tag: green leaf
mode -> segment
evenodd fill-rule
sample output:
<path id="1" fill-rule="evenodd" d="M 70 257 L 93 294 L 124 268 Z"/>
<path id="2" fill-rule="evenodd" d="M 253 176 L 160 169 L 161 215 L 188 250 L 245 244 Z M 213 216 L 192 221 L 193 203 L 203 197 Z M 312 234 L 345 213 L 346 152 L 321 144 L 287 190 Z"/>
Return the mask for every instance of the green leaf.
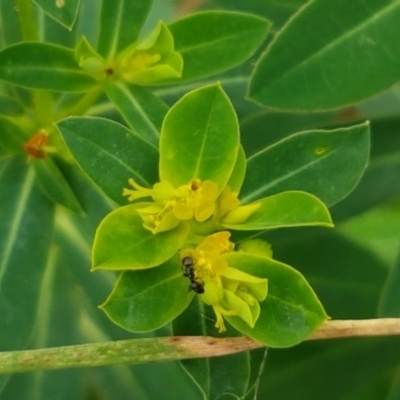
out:
<path id="1" fill-rule="evenodd" d="M 392 317 L 398 317 L 400 310 L 399 304 L 400 294 L 398 289 L 400 282 L 400 254 L 399 254 L 396 262 L 389 274 L 387 281 L 385 283 L 380 301 L 379 308 L 379 317 L 383 318 Z"/>
<path id="2" fill-rule="evenodd" d="M 0 94 L 0 109 L 2 110 L 2 114 L 5 116 L 7 115 L 18 114 L 23 112 L 23 108 L 21 104 L 16 99 L 3 95 Z"/>
<path id="3" fill-rule="evenodd" d="M 36 315 L 40 292 L 38 288 L 47 265 L 47 257 L 50 246 L 52 233 L 54 208 L 36 185 L 33 169 L 27 168 L 26 161 L 21 157 L 0 158 L 0 185 L 2 194 L 0 198 L 0 223 L 1 229 L 0 254 L 0 313 L 2 317 L 0 321 L 0 349 L 5 350 L 20 350 L 26 347 L 36 320 Z"/>
<path id="4" fill-rule="evenodd" d="M 92 270 L 100 269 L 117 270 L 127 270 L 144 269 L 158 266 L 172 257 L 178 251 L 185 240 L 189 230 L 189 226 L 185 223 L 181 223 L 174 229 L 156 234 L 152 233 L 143 227 L 143 222 L 142 217 L 136 212 L 137 204 L 132 204 L 126 206 L 120 207 L 108 214 L 98 227 L 93 247 L 92 262 Z"/>
<path id="5" fill-rule="evenodd" d="M 0 51 L 0 79 L 5 81 L 25 88 L 36 89 L 43 89 L 61 92 L 82 92 L 91 88 L 96 84 L 95 80 L 85 73 L 78 65 L 75 59 L 73 50 L 60 46 L 48 43 L 30 42 L 22 42 L 8 47 Z"/>
<path id="6" fill-rule="evenodd" d="M 98 45 L 98 50 L 100 54 L 108 60 L 112 60 L 120 51 L 136 41 L 145 20 L 150 10 L 152 4 L 152 0 L 142 0 L 138 1 L 124 0 L 102 0 L 102 4 L 100 22 L 100 29 Z"/>
<path id="7" fill-rule="evenodd" d="M 18 18 L 18 14 L 15 9 L 15 0 L 2 0 L 0 3 L 0 11 L 1 31 L 0 42 L 1 48 L 11 44 L 22 40 L 21 37 L 21 30 Z"/>
<path id="8" fill-rule="evenodd" d="M 38 5 L 48 16 L 56 21 L 66 28 L 71 30 L 76 20 L 78 13 L 80 4 L 80 0 L 56 0 L 58 1 L 50 0 L 34 0 L 34 3 Z"/>
<path id="9" fill-rule="evenodd" d="M 246 170 L 246 156 L 244 150 L 242 146 L 240 146 L 234 168 L 227 184 L 228 188 L 229 186 L 233 192 L 240 192 L 241 187 L 245 178 Z"/>
<path id="10" fill-rule="evenodd" d="M 172 320 L 181 313 L 189 304 L 193 298 L 193 292 L 188 292 L 187 285 L 187 281 L 182 276 L 182 272 L 179 263 L 178 257 L 177 256 L 156 268 L 150 270 L 126 271 L 121 275 L 116 284 L 113 291 L 106 301 L 101 307 L 112 321 L 123 328 L 133 332 L 146 332 L 155 330 L 163 326 Z"/>
<path id="11" fill-rule="evenodd" d="M 329 212 L 325 205 L 316 197 L 308 193 L 299 191 L 287 191 L 268 197 L 238 208 L 229 213 L 220 224 L 226 228 L 236 230 L 266 230 L 286 227 L 309 226 L 319 226 L 332 227 L 333 225 Z M 248 217 L 247 209 L 254 210 Z M 246 217 L 241 221 L 242 216 Z"/>
<path id="12" fill-rule="evenodd" d="M 158 180 L 157 166 L 158 162 L 158 154 L 156 149 L 125 127 L 115 122 L 106 119 L 95 117 L 72 117 L 61 121 L 56 124 L 73 155 L 81 167 L 96 184 L 112 199 L 120 204 L 126 204 L 127 200 L 122 195 L 122 189 L 128 185 L 128 179 L 133 177 L 140 184 L 150 186 Z"/>
<path id="13" fill-rule="evenodd" d="M 363 212 L 384 202 L 387 202 L 394 199 L 400 195 L 400 187 L 398 184 L 398 176 L 400 176 L 400 135 L 396 134 L 400 127 L 400 120 L 397 118 L 384 118 L 371 121 L 371 157 L 366 170 L 360 182 L 352 193 L 343 201 L 333 207 L 331 211 L 335 221 L 342 220 Z"/>
<path id="14" fill-rule="evenodd" d="M 265 196 L 289 190 L 302 190 L 313 194 L 322 200 L 328 207 L 344 198 L 358 183 L 367 165 L 369 154 L 369 123 L 365 123 L 347 128 L 336 129 L 331 131 L 317 130 L 303 132 L 293 135 L 248 158 L 246 178 L 241 193 L 241 202 L 247 203 Z"/>
<path id="15" fill-rule="evenodd" d="M 42 159 L 35 159 L 31 160 L 31 164 L 33 165 L 38 182 L 47 197 L 56 204 L 60 204 L 73 211 L 79 214 L 83 214 L 84 212 L 80 203 L 68 182 L 53 159 L 49 157 Z"/>
<path id="16" fill-rule="evenodd" d="M 299 343 L 304 340 L 327 319 L 325 312 L 317 297 L 303 276 L 291 267 L 272 259 L 244 253 L 228 253 L 223 256 L 227 261 L 229 266 L 259 277 L 268 279 L 268 294 L 266 300 L 260 303 L 261 313 L 253 329 L 240 318 L 232 316 L 224 316 L 233 327 L 246 335 L 271 347 L 288 347 Z"/>
<path id="17" fill-rule="evenodd" d="M 17 125 L 9 119 L 5 117 L 0 115 L 0 130 L 1 134 L 0 139 L 0 154 L 20 154 L 24 153 L 24 149 L 23 145 L 25 140 L 28 140 L 26 133 Z"/>
<path id="18" fill-rule="evenodd" d="M 199 12 L 172 23 L 169 27 L 174 37 L 175 45 L 175 50 L 183 56 L 184 62 L 183 75 L 179 82 L 197 79 L 210 76 L 234 67 L 240 64 L 252 56 L 265 39 L 269 31 L 270 23 L 266 20 L 254 15 L 222 11 Z"/>
<path id="19" fill-rule="evenodd" d="M 122 115 L 129 126 L 136 135 L 142 138 L 155 146 L 158 146 L 161 128 L 164 117 L 168 110 L 168 106 L 158 97 L 143 87 L 135 86 L 129 86 L 121 82 L 113 82 L 106 86 L 106 94 Z"/>
<path id="20" fill-rule="evenodd" d="M 400 17 L 400 2 L 391 0 L 377 0 L 355 1 L 339 0 L 334 2 L 326 1 L 309 2 L 285 27 L 276 37 L 258 63 L 254 71 L 249 90 L 250 97 L 254 100 L 272 107 L 295 110 L 323 110 L 341 107 L 362 100 L 390 87 L 400 79 L 400 49 L 396 39 L 400 33 L 400 29 L 397 22 Z"/>
<path id="21" fill-rule="evenodd" d="M 274 31 L 284 24 L 288 19 L 300 6 L 304 4 L 307 0 L 273 0 L 269 1 L 249 0 L 244 1 L 240 0 L 207 0 L 207 5 L 217 9 L 226 9 L 254 14 L 265 17 L 272 22 Z"/>
<path id="22" fill-rule="evenodd" d="M 187 374 L 196 384 L 201 392 L 204 399 L 212 399 L 225 398 L 224 394 L 230 397 L 234 396 L 241 397 L 246 393 L 250 372 L 249 357 L 249 352 L 243 352 L 226 356 L 187 360 L 181 361 L 181 364 Z M 195 298 L 184 312 L 177 317 L 173 322 L 173 334 L 177 336 L 216 336 L 215 317 L 212 307 L 208 306 L 201 300 L 199 296 L 195 296 Z M 218 337 L 233 337 L 238 336 L 241 334 L 229 326 L 227 326 L 227 331 Z"/>
<path id="23" fill-rule="evenodd" d="M 217 184 L 220 192 L 225 187 L 233 170 L 237 157 L 239 146 L 239 130 L 237 118 L 235 112 L 229 99 L 219 84 L 206 86 L 188 93 L 169 110 L 163 124 L 160 142 L 160 181 L 169 181 L 175 188 L 188 183 L 193 179 L 211 180 Z"/>

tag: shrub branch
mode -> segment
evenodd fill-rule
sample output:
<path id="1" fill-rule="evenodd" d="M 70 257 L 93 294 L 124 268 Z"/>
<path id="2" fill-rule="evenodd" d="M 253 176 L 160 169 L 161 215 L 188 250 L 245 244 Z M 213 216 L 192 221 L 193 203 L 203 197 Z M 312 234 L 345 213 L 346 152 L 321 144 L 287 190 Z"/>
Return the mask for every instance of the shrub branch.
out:
<path id="1" fill-rule="evenodd" d="M 183 336 L 181 337 L 164 337 L 124 340 L 111 342 L 95 343 L 25 351 L 0 352 L 0 374 L 6 374 L 20 372 L 69 368 L 101 366 L 115 364 L 137 364 L 149 362 L 181 360 L 185 359 L 221 356 L 264 347 L 265 346 L 247 337 L 219 338 L 200 336 Z M 400 319 L 389 318 L 385 319 L 359 320 L 338 320 L 328 321 L 310 336 L 308 340 L 315 340 L 339 338 L 400 335 Z"/>

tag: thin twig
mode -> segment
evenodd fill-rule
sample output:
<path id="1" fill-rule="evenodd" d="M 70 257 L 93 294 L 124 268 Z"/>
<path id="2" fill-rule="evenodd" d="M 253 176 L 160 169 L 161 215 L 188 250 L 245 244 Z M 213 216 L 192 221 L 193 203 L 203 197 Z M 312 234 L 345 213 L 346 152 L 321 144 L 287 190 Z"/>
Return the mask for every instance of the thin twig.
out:
<path id="1" fill-rule="evenodd" d="M 180 360 L 194 358 L 221 356 L 264 347 L 264 345 L 247 337 L 221 338 L 216 338 L 200 336 L 188 336 L 186 337 L 164 337 L 126 340 L 111 342 L 97 343 L 33 350 L 6 352 L 0 352 L 0 374 L 5 374 L 30 371 L 95 366 L 101 366 L 115 364 L 136 364 L 150 362 Z M 362 320 L 340 320 L 328 321 L 309 337 L 308 340 L 315 340 L 350 337 L 400 335 L 400 319 L 390 318 L 386 319 Z"/>

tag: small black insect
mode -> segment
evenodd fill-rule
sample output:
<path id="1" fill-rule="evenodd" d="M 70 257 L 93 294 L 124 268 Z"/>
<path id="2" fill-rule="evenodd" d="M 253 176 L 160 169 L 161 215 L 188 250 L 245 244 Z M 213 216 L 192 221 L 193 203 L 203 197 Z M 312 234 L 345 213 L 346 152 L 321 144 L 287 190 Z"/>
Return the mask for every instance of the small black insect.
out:
<path id="1" fill-rule="evenodd" d="M 196 293 L 200 294 L 204 293 L 204 285 L 199 282 L 196 279 L 194 267 L 195 262 L 194 261 L 192 257 L 187 256 L 187 257 L 182 258 L 181 263 L 181 264 L 183 268 L 183 275 L 184 277 L 188 277 L 190 281 L 189 290 L 189 291 L 192 290 Z"/>

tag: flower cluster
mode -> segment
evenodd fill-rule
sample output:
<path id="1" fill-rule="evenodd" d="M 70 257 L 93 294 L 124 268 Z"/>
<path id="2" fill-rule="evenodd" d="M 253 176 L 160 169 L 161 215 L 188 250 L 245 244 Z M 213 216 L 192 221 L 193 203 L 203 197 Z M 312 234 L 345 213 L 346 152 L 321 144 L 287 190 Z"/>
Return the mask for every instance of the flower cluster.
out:
<path id="1" fill-rule="evenodd" d="M 223 319 L 224 315 L 239 316 L 252 328 L 260 315 L 260 307 L 259 302 L 264 300 L 267 295 L 267 279 L 256 277 L 234 268 L 230 268 L 223 256 L 226 253 L 234 251 L 234 245 L 229 239 L 231 234 L 227 231 L 222 231 L 205 236 L 194 236 L 199 243 L 195 246 L 186 247 L 180 251 L 181 262 L 184 268 L 183 275 L 192 280 L 189 289 L 197 288 L 197 292 L 205 303 L 213 307 L 217 319 L 216 326 L 221 333 L 226 330 Z M 239 208 L 240 202 L 237 198 L 237 193 L 232 192 L 230 188 L 226 187 L 219 197 L 217 184 L 209 180 L 202 181 L 194 178 L 189 184 L 175 188 L 168 182 L 157 182 L 151 189 L 140 186 L 133 178 L 128 181 L 133 189 L 123 188 L 123 194 L 131 201 L 150 197 L 154 202 L 137 203 L 136 211 L 141 215 L 144 227 L 155 234 L 173 229 L 182 221 L 192 220 L 202 223 L 213 218 L 217 220 L 224 218 L 230 212 Z M 184 260 L 191 260 L 190 271 L 186 270 Z"/>
<path id="2" fill-rule="evenodd" d="M 223 319 L 223 315 L 237 316 L 241 318 L 252 328 L 260 315 L 260 307 L 259 302 L 264 300 L 267 295 L 267 279 L 256 277 L 234 268 L 230 268 L 223 254 L 234 250 L 234 244 L 229 241 L 230 232 L 226 231 L 221 231 L 208 236 L 197 246 L 193 248 L 186 248 L 181 251 L 180 256 L 182 260 L 188 257 L 194 261 L 195 277 L 204 287 L 204 292 L 201 296 L 203 301 L 207 304 L 213 307 L 217 319 L 216 326 L 221 333 L 226 330 Z"/>
<path id="3" fill-rule="evenodd" d="M 210 218 L 215 212 L 216 202 L 218 194 L 218 189 L 216 184 L 207 180 L 202 182 L 198 179 L 192 180 L 189 184 L 181 186 L 175 189 L 169 182 L 160 182 L 155 184 L 152 189 L 145 188 L 136 183 L 132 178 L 128 181 L 134 189 L 123 188 L 123 195 L 128 197 L 129 201 L 133 201 L 142 198 L 150 197 L 155 201 L 149 204 L 144 203 L 138 205 L 137 212 L 142 216 L 144 223 L 144 227 L 149 230 L 154 234 L 170 230 L 177 226 L 179 222 L 193 219 L 199 222 L 203 222 Z"/>

